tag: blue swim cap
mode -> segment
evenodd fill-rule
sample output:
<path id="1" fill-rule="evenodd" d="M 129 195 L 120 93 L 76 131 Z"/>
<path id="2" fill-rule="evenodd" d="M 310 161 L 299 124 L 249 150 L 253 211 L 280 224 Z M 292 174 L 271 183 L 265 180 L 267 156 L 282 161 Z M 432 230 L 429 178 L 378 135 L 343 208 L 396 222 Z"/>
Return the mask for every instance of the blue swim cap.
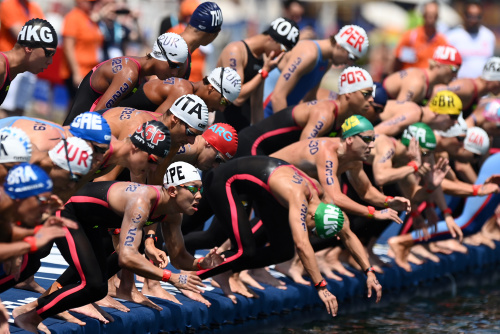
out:
<path id="1" fill-rule="evenodd" d="M 222 12 L 218 5 L 214 2 L 202 2 L 196 9 L 191 16 L 189 24 L 195 28 L 201 31 L 209 33 L 215 33 L 220 31 L 223 21 Z"/>
<path id="2" fill-rule="evenodd" d="M 46 172 L 39 166 L 27 163 L 21 163 L 10 170 L 4 183 L 4 188 L 7 195 L 13 199 L 23 199 L 46 192 L 51 192 L 53 187 L 52 181 Z"/>
<path id="3" fill-rule="evenodd" d="M 105 118 L 98 113 L 94 112 L 84 112 L 76 117 L 73 121 L 70 126 L 70 132 L 75 136 L 85 140 L 92 141 L 102 144 L 109 144 L 111 140 L 111 130 Z"/>
<path id="4" fill-rule="evenodd" d="M 388 96 L 386 91 L 382 84 L 383 83 L 375 82 L 373 87 L 374 97 L 374 103 L 385 107 L 386 104 L 388 99 Z"/>

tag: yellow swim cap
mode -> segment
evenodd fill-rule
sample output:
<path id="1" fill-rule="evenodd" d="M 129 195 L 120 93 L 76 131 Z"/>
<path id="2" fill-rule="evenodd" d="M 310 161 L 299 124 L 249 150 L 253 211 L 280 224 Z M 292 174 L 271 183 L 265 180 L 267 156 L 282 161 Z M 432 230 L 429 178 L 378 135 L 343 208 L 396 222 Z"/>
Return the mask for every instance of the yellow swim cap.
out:
<path id="1" fill-rule="evenodd" d="M 429 106 L 432 111 L 438 114 L 459 115 L 462 110 L 462 102 L 460 98 L 454 93 L 450 91 L 445 90 L 437 93 L 435 97 L 431 101 Z"/>

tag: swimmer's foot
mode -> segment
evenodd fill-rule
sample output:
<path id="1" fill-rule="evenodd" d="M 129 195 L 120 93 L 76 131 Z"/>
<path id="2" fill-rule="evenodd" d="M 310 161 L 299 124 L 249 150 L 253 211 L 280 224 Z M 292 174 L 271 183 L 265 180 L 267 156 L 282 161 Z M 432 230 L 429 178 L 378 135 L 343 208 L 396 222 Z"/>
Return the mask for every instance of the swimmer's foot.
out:
<path id="1" fill-rule="evenodd" d="M 286 283 L 274 277 L 264 268 L 259 268 L 257 269 L 253 269 L 248 271 L 248 274 L 258 282 L 272 286 L 279 289 L 285 290 L 287 289 L 286 284 Z M 243 282 L 246 283 L 243 279 L 241 274 L 240 272 L 240 277 Z"/>
<path id="2" fill-rule="evenodd" d="M 229 281 L 230 287 L 232 292 L 237 293 L 243 295 L 244 297 L 251 298 L 259 298 L 259 297 L 252 289 L 248 288 L 248 286 L 243 283 L 239 277 L 239 273 L 234 273 L 230 276 Z"/>
<path id="3" fill-rule="evenodd" d="M 412 272 L 411 267 L 408 261 L 408 257 L 410 253 L 410 249 L 413 243 L 414 242 L 408 242 L 405 239 L 406 235 L 401 236 L 392 237 L 387 241 L 393 253 L 396 264 L 408 272 Z"/>
<path id="4" fill-rule="evenodd" d="M 113 308 L 123 312 L 130 312 L 130 309 L 118 301 L 113 298 L 109 295 L 105 295 L 107 296 L 96 302 L 96 304 L 102 307 L 104 307 Z"/>
<path id="5" fill-rule="evenodd" d="M 78 313 L 94 319 L 96 319 L 105 324 L 107 324 L 114 321 L 114 318 L 96 304 L 95 303 L 92 303 L 79 307 L 71 309 L 69 310 L 72 312 Z"/>
<path id="6" fill-rule="evenodd" d="M 149 279 L 144 279 L 144 284 L 141 290 L 142 294 L 155 297 L 173 302 L 179 304 L 181 304 L 178 300 L 177 298 L 167 291 L 161 286 L 160 282 L 155 280 Z M 201 295 L 198 293 L 193 293 L 193 295 Z M 182 293 L 186 295 L 183 290 Z M 194 298 L 189 297 L 192 299 Z"/>
<path id="7" fill-rule="evenodd" d="M 230 287 L 229 280 L 231 273 L 232 272 L 228 271 L 217 275 L 212 278 L 212 285 L 215 286 L 219 287 L 223 292 L 226 297 L 230 298 L 233 303 L 233 304 L 237 304 L 237 299 Z M 216 284 L 213 283 L 215 282 Z"/>
<path id="8" fill-rule="evenodd" d="M 30 276 L 29 278 L 15 285 L 14 288 L 19 289 L 35 292 L 39 293 L 41 294 L 45 292 L 45 289 L 43 288 L 35 281 L 34 276 Z"/>
<path id="9" fill-rule="evenodd" d="M 301 262 L 296 260 L 294 259 L 275 265 L 275 270 L 285 275 L 290 278 L 296 283 L 307 285 L 311 285 L 311 283 L 303 278 L 304 269 Z"/>
<path id="10" fill-rule="evenodd" d="M 439 257 L 434 254 L 421 244 L 415 244 L 411 249 L 411 253 L 422 258 L 428 259 L 436 263 L 440 262 L 440 261 Z"/>

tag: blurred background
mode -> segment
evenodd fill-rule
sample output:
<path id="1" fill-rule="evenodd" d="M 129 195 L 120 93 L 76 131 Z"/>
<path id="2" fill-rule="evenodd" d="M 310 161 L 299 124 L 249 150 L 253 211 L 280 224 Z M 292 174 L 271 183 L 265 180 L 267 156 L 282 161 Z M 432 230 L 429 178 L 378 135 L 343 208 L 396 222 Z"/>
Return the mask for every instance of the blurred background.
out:
<path id="1" fill-rule="evenodd" d="M 396 48 L 403 33 L 424 23 L 423 8 L 428 1 L 409 0 L 401 1 L 364 1 L 360 0 L 338 1 L 333 0 L 315 1 L 251 0 L 216 0 L 223 13 L 222 31 L 210 47 L 201 49 L 205 56 L 200 71 L 202 76 L 213 69 L 221 50 L 227 43 L 260 33 L 277 17 L 285 16 L 296 21 L 301 29 L 301 38 L 314 39 L 327 38 L 345 24 L 355 24 L 364 28 L 369 36 L 370 45 L 368 55 L 357 63 L 370 72 L 375 82 L 379 81 L 386 75 L 393 72 Z M 100 61 L 121 55 L 142 56 L 149 52 L 158 35 L 170 29 L 179 32 L 200 0 L 76 0 L 36 0 L 46 17 L 60 35 L 63 28 L 65 15 L 76 7 L 85 6 L 90 8 L 89 16 L 99 25 L 103 41 L 98 50 Z M 64 56 L 60 46 L 51 67 L 31 80 L 31 88 L 22 89 L 24 115 L 46 118 L 58 122 L 63 120 L 68 109 L 69 97 L 61 75 L 61 62 Z M 467 19 L 476 21 L 493 32 L 495 36 L 494 55 L 500 55 L 500 1 L 478 1 L 483 9 L 480 15 L 470 15 L 465 12 L 466 1 L 439 1 L 439 14 L 435 26 L 438 32 L 446 35 L 452 29 L 464 24 Z M 323 80 L 322 87 L 335 91 L 340 68 L 332 68 Z M 0 8 L 0 17 L 7 14 Z M 201 79 L 190 77 L 193 82 Z M 7 1 L 27 1 L 23 0 L 2 0 Z M 6 115 L 12 114 L 8 109 Z"/>

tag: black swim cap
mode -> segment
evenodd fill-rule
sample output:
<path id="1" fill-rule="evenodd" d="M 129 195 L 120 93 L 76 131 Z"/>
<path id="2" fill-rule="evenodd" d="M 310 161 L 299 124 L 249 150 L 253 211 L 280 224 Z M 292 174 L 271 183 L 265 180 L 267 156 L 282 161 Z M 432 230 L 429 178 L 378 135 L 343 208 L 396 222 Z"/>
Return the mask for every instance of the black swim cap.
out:
<path id="1" fill-rule="evenodd" d="M 33 48 L 37 48 L 41 47 L 50 48 L 56 49 L 58 44 L 58 39 L 57 34 L 52 25 L 47 21 L 39 18 L 35 18 L 26 22 L 19 33 L 17 39 L 17 43 L 21 45 Z"/>
<path id="2" fill-rule="evenodd" d="M 171 143 L 170 130 L 163 124 L 164 123 L 154 120 L 141 124 L 130 138 L 133 144 L 140 149 L 150 154 L 153 154 L 162 158 L 168 155 Z"/>
<path id="3" fill-rule="evenodd" d="M 293 21 L 286 18 L 281 17 L 274 20 L 266 31 L 275 41 L 284 45 L 288 51 L 292 49 L 296 44 L 299 40 L 300 31 L 298 25 Z"/>

